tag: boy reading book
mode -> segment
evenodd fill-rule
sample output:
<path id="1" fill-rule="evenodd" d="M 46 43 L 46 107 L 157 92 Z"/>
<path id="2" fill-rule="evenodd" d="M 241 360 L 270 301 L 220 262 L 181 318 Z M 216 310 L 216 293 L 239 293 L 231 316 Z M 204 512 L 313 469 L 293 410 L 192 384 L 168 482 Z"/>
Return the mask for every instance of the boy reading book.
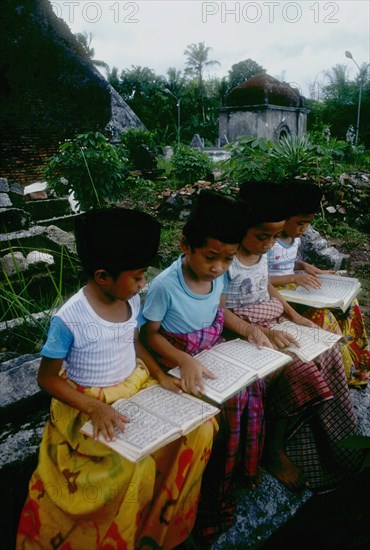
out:
<path id="1" fill-rule="evenodd" d="M 315 294 L 323 283 L 330 282 L 330 275 L 334 272 L 322 270 L 299 259 L 299 248 L 302 237 L 319 208 L 323 192 L 316 184 L 295 180 L 287 181 L 283 189 L 286 196 L 286 202 L 289 213 L 282 232 L 268 255 L 269 275 L 270 282 L 276 287 L 294 289 L 298 285 L 302 286 L 309 291 L 313 290 Z M 370 367 L 370 353 L 368 340 L 361 310 L 357 299 L 355 297 L 346 310 L 299 306 L 294 305 L 295 308 L 322 328 L 344 335 L 344 340 L 340 347 L 349 385 L 365 387 L 367 385 Z M 339 293 L 335 292 L 337 299 Z"/>
<path id="2" fill-rule="evenodd" d="M 142 312 L 147 321 L 141 331 L 147 344 L 165 371 L 157 376 L 161 384 L 171 377 L 165 373 L 167 369 L 179 366 L 181 371 L 181 386 L 183 390 L 196 394 L 205 391 L 203 376 L 213 377 L 212 373 L 192 356 L 219 342 L 223 328 L 223 309 L 221 299 L 225 286 L 223 276 L 238 249 L 240 241 L 245 231 L 246 217 L 246 206 L 221 194 L 210 191 L 202 191 L 184 227 L 181 242 L 182 254 L 174 263 L 151 282 Z M 203 535 L 202 543 L 210 542 L 214 536 L 229 526 L 234 519 L 235 505 L 231 498 L 230 489 L 233 474 L 240 465 L 245 476 L 254 479 L 258 472 L 264 434 L 264 418 L 263 407 L 264 383 L 257 381 L 243 389 L 220 406 L 221 410 L 220 429 L 222 436 L 215 441 L 216 449 L 211 458 L 202 489 L 201 509 L 199 513 L 198 530 Z M 251 341 L 270 346 L 269 342 L 262 332 L 251 326 L 247 326 L 242 336 Z"/>
<path id="3" fill-rule="evenodd" d="M 326 488 L 341 480 L 354 469 L 359 467 L 359 457 L 341 448 L 340 439 L 355 434 L 357 429 L 342 362 L 337 345 L 313 361 L 305 362 L 295 359 L 276 375 L 267 378 L 267 403 L 268 421 L 264 461 L 270 472 L 291 489 L 301 489 L 308 482 L 312 489 Z M 252 323 L 260 327 L 276 347 L 281 349 L 292 343 L 300 344 L 288 333 L 276 329 L 275 325 L 288 318 L 299 326 L 314 327 L 314 323 L 298 314 L 280 295 L 268 281 L 267 252 L 283 229 L 286 215 L 284 195 L 278 185 L 262 182 L 246 183 L 240 186 L 240 196 L 251 204 L 252 210 L 248 218 L 248 229 L 228 271 L 229 281 L 226 299 L 225 326 L 238 334 L 245 328 L 243 322 Z"/>
<path id="4" fill-rule="evenodd" d="M 142 541 L 151 547 L 171 549 L 186 539 L 194 524 L 202 474 L 212 447 L 214 428 L 212 420 L 206 422 L 186 436 L 176 440 L 136 463 L 130 462 L 97 440 L 100 432 L 108 443 L 116 439 L 116 432 L 126 430 L 128 417 L 111 406 L 118 398 L 129 398 L 150 383 L 150 369 L 156 367 L 155 361 L 138 340 L 137 321 L 140 306 L 139 291 L 144 287 L 146 267 L 155 259 L 160 237 L 160 225 L 154 218 L 145 213 L 119 208 L 109 208 L 88 212 L 77 217 L 75 229 L 77 248 L 82 265 L 88 276 L 87 284 L 68 300 L 52 318 L 46 342 L 42 350 L 38 379 L 40 386 L 52 395 L 50 419 L 47 423 L 40 449 L 38 465 L 29 483 L 29 494 L 21 514 L 17 536 L 17 548 L 71 548 L 80 549 L 123 548 L 132 550 L 142 546 Z M 79 429 L 90 418 L 95 439 L 83 435 Z M 179 390 L 176 380 L 172 388 Z"/>

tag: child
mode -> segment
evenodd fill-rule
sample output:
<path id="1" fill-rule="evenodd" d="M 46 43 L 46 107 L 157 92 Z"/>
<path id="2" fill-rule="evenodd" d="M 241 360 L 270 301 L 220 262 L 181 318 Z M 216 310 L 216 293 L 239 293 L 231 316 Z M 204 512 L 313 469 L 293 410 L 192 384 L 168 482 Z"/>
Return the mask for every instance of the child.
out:
<path id="1" fill-rule="evenodd" d="M 356 423 L 346 383 L 343 365 L 338 348 L 336 346 L 312 362 L 304 363 L 296 358 L 283 369 L 267 379 L 267 407 L 268 417 L 265 453 L 266 467 L 289 488 L 294 490 L 302 488 L 308 483 L 313 490 L 331 486 L 348 475 L 351 470 L 359 467 L 359 457 L 341 447 L 339 440 L 356 433 Z M 244 321 L 258 325 L 268 336 L 275 347 L 282 348 L 294 341 L 281 331 L 270 330 L 271 325 L 284 319 L 283 315 L 297 324 L 315 326 L 312 322 L 298 314 L 279 294 L 268 281 L 267 253 L 284 227 L 286 213 L 284 193 L 279 186 L 262 182 L 242 184 L 239 195 L 251 204 L 252 211 L 248 219 L 248 229 L 228 271 L 229 279 L 226 300 L 225 326 L 238 334 L 244 330 Z M 250 292 L 242 294 L 239 287 L 245 287 L 245 280 L 250 281 Z"/>
<path id="2" fill-rule="evenodd" d="M 191 356 L 220 342 L 223 325 L 223 308 L 219 306 L 224 289 L 224 274 L 238 249 L 239 243 L 245 231 L 246 208 L 242 204 L 234 201 L 224 195 L 203 190 L 183 230 L 181 245 L 182 255 L 168 268 L 154 279 L 150 285 L 143 310 L 147 323 L 141 331 L 147 344 L 164 369 L 179 365 L 181 370 L 181 388 L 198 396 L 199 391 L 204 392 L 203 376 L 212 376 L 210 372 Z M 254 479 L 258 472 L 264 431 L 263 414 L 264 385 L 258 382 L 242 391 L 221 406 L 221 429 L 224 439 L 217 437 L 217 450 L 212 454 L 202 487 L 201 510 L 199 514 L 198 529 L 202 536 L 202 544 L 208 543 L 231 524 L 234 518 L 235 508 L 229 494 L 232 476 L 241 461 L 245 475 Z M 259 344 L 269 344 L 263 333 L 249 326 L 242 335 L 246 338 Z M 170 376 L 162 374 L 161 382 Z"/>
<path id="3" fill-rule="evenodd" d="M 321 287 L 317 275 L 334 273 L 331 271 L 325 271 L 298 259 L 300 237 L 304 234 L 318 209 L 323 193 L 317 185 L 301 181 L 293 180 L 286 183 L 286 190 L 290 212 L 280 236 L 269 253 L 268 258 L 270 281 L 274 286 L 280 287 L 293 284 L 303 286 L 307 289 Z M 311 308 L 300 306 L 294 306 L 297 310 L 301 311 L 304 316 L 309 318 L 324 329 L 344 335 L 345 341 L 340 347 L 349 385 L 365 387 L 367 385 L 370 366 L 370 353 L 367 335 L 360 307 L 356 298 L 346 311 Z M 302 270 L 298 274 L 295 270 Z"/>
<path id="4" fill-rule="evenodd" d="M 214 429 L 212 421 L 205 423 L 185 437 L 177 440 L 137 463 L 131 463 L 95 439 L 100 432 L 109 441 L 115 439 L 115 428 L 124 430 L 127 419 L 112 408 L 110 404 L 122 397 L 128 398 L 150 383 L 149 370 L 158 366 L 138 340 L 137 321 L 140 305 L 139 292 L 145 284 L 145 269 L 155 259 L 160 237 L 160 224 L 148 214 L 119 208 L 87 212 L 76 219 L 76 243 L 82 265 L 88 276 L 88 283 L 66 302 L 52 319 L 46 342 L 41 352 L 42 357 L 38 377 L 39 386 L 52 395 L 51 417 L 46 426 L 40 449 L 38 466 L 31 478 L 28 497 L 22 511 L 17 534 L 17 548 L 56 548 L 91 549 L 120 548 L 131 549 L 143 547 L 171 549 L 186 539 L 194 524 L 202 474 L 212 447 Z M 79 428 L 90 418 L 93 422 L 95 440 L 82 435 Z"/>

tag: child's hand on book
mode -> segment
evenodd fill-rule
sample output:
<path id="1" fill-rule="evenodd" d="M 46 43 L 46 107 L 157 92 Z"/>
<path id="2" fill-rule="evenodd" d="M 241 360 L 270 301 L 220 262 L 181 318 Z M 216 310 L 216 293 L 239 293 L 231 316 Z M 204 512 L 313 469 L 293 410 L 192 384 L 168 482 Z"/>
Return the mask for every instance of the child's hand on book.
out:
<path id="1" fill-rule="evenodd" d="M 269 338 L 275 349 L 283 349 L 291 345 L 296 345 L 294 346 L 300 347 L 298 341 L 291 335 L 281 330 L 277 330 L 273 328 L 269 330 Z"/>
<path id="2" fill-rule="evenodd" d="M 128 418 L 109 405 L 96 399 L 96 403 L 92 403 L 87 411 L 87 412 L 93 425 L 93 437 L 97 440 L 100 432 L 101 432 L 106 441 L 114 441 L 116 438 L 115 425 L 123 432 L 125 429 L 125 423 L 130 421 Z"/>
<path id="3" fill-rule="evenodd" d="M 318 276 L 306 273 L 295 273 L 293 276 L 293 283 L 299 286 L 305 287 L 304 288 L 308 291 L 312 289 L 312 288 L 317 289 L 321 288 L 321 283 L 317 277 Z"/>
<path id="4" fill-rule="evenodd" d="M 205 388 L 203 380 L 203 376 L 214 379 L 218 377 L 206 368 L 200 362 L 188 355 L 188 357 L 182 362 L 180 366 L 181 372 L 181 387 L 185 392 L 190 393 L 196 396 L 199 396 L 199 393 L 205 394 Z"/>
<path id="5" fill-rule="evenodd" d="M 182 393 L 181 382 L 179 379 L 174 378 L 174 377 L 169 375 L 162 371 L 162 372 L 158 378 L 158 380 L 161 386 L 165 388 L 176 393 Z"/>
<path id="6" fill-rule="evenodd" d="M 256 326 L 251 325 L 247 329 L 245 336 L 245 338 L 248 342 L 256 344 L 259 349 L 264 347 L 273 348 L 273 346 L 269 339 L 260 328 Z"/>
<path id="7" fill-rule="evenodd" d="M 323 270 L 305 262 L 301 262 L 302 265 L 304 270 L 305 271 L 309 274 L 313 276 L 322 275 L 327 274 L 325 275 L 335 274 L 335 270 Z"/>

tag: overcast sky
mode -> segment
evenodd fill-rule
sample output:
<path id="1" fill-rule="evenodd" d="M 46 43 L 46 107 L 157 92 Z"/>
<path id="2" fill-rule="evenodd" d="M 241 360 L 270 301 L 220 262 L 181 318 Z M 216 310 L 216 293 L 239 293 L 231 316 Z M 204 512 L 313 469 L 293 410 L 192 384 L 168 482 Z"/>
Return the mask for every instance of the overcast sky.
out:
<path id="1" fill-rule="evenodd" d="M 370 0 L 338 0 L 334 1 L 318 0 L 288 1 L 266 0 L 251 1 L 147 0 L 126 1 L 120 0 L 55 0 L 51 1 L 55 14 L 64 19 L 73 33 L 87 31 L 93 34 L 92 45 L 95 49 L 95 58 L 105 61 L 110 67 L 117 66 L 120 71 L 135 65 L 146 66 L 165 76 L 169 66 L 184 71 L 186 59 L 184 51 L 189 44 L 201 42 L 212 48 L 209 58 L 220 61 L 220 66 L 211 66 L 207 75 L 226 76 L 232 65 L 247 58 L 253 59 L 265 68 L 268 74 L 294 84 L 304 95 L 309 96 L 309 84 L 322 81 L 324 77 L 323 72 L 338 64 L 348 64 L 350 78 L 354 78 L 358 71 L 353 61 L 345 57 L 344 50 L 350 50 L 358 65 L 370 61 Z"/>

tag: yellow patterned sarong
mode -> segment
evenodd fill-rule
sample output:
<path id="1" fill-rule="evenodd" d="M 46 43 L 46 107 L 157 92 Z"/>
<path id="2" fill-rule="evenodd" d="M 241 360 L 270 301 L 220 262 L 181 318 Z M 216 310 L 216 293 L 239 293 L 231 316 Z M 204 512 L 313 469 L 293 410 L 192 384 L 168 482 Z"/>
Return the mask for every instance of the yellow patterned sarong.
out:
<path id="1" fill-rule="evenodd" d="M 82 434 L 79 429 L 88 419 L 87 415 L 52 398 L 50 416 L 46 426 L 40 448 L 38 465 L 30 480 L 29 493 L 21 514 L 17 536 L 17 550 L 29 549 L 96 550 L 171 549 L 185 540 L 191 531 L 195 522 L 202 475 L 210 455 L 217 424 L 214 419 L 209 420 L 186 436 L 178 439 L 135 464 L 130 462 L 106 446 Z M 123 382 L 115 386 L 106 388 L 82 388 L 68 381 L 76 390 L 86 393 L 110 404 L 121 397 L 128 398 L 147 386 L 155 383 L 144 364 L 138 359 L 135 372 Z"/>
<path id="2" fill-rule="evenodd" d="M 339 309 L 332 310 L 327 308 L 314 308 L 296 304 L 291 304 L 300 314 L 310 319 L 321 328 L 330 332 L 342 335 L 343 339 L 338 343 L 345 369 L 347 380 L 350 387 L 362 387 L 367 385 L 370 371 L 370 348 L 362 313 L 357 299 L 355 299 L 344 313 Z M 290 284 L 283 287 L 275 287 L 279 290 L 284 288 L 295 289 L 297 285 Z"/>

